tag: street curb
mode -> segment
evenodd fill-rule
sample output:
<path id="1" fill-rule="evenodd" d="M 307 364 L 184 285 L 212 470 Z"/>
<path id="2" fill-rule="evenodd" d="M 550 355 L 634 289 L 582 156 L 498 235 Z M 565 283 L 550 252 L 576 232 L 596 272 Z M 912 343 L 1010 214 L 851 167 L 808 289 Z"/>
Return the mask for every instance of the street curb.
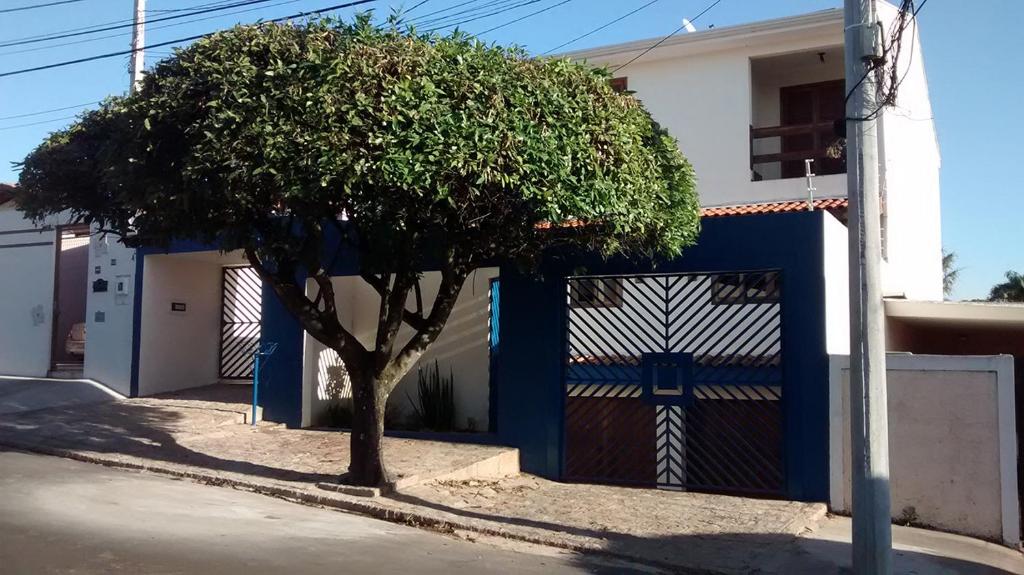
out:
<path id="1" fill-rule="evenodd" d="M 0 445 L 15 449 L 111 467 L 152 473 L 187 479 L 208 485 L 230 487 L 276 497 L 303 504 L 325 507 L 356 513 L 382 520 L 449 534 L 456 534 L 460 531 L 507 539 L 569 551 L 599 555 L 642 564 L 676 573 L 688 575 L 732 575 L 728 572 L 693 568 L 649 558 L 607 549 L 598 544 L 579 540 L 552 539 L 497 527 L 492 527 L 440 518 L 426 514 L 396 509 L 374 503 L 371 498 L 345 499 L 278 485 L 270 485 L 199 472 L 149 464 L 147 459 L 133 457 L 129 460 L 97 456 L 66 449 L 13 441 L 8 438 L 0 438 Z"/>

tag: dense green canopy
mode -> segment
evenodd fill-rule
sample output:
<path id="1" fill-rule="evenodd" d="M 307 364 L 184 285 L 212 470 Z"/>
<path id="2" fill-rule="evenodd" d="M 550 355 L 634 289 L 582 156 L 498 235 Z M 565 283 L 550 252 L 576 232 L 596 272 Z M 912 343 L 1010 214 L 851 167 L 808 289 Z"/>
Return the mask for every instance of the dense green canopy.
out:
<path id="1" fill-rule="evenodd" d="M 233 28 L 199 41 L 154 67 L 137 95 L 111 99 L 66 130 L 54 134 L 24 161 L 19 202 L 32 216 L 67 209 L 118 233 L 137 233 L 141 241 L 159 243 L 174 235 L 208 239 L 222 232 L 232 248 L 251 244 L 254 230 L 275 214 L 310 220 L 346 213 L 370 246 L 384 247 L 388 258 L 420 255 L 439 245 L 457 245 L 468 255 L 507 255 L 544 246 L 553 236 L 537 230 L 536 223 L 580 220 L 596 224 L 572 237 L 607 253 L 627 250 L 674 255 L 694 240 L 699 224 L 692 170 L 672 138 L 657 127 L 635 97 L 611 90 L 606 72 L 565 59 L 533 59 L 520 49 L 489 46 L 461 33 L 444 38 L 375 27 L 364 18 L 351 25 L 322 21 L 306 25 L 274 24 Z"/>

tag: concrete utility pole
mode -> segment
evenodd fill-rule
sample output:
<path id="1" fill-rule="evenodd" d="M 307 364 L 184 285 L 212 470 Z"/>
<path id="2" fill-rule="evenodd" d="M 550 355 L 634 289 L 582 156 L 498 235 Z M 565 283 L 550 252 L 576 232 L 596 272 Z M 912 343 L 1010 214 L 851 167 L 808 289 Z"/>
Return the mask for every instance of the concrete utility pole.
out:
<path id="1" fill-rule="evenodd" d="M 891 532 L 884 318 L 881 284 L 881 252 L 878 148 L 876 122 L 869 118 L 876 110 L 877 81 L 871 64 L 881 57 L 881 35 L 876 21 L 874 0 L 845 0 L 845 68 L 847 91 L 850 95 L 847 102 L 848 193 L 850 202 L 849 214 L 851 355 L 850 362 L 850 389 L 852 436 L 852 469 L 853 569 L 855 574 L 888 575 L 892 573 Z"/>
<path id="2" fill-rule="evenodd" d="M 131 80 L 130 93 L 134 93 L 138 88 L 142 78 L 144 67 L 144 58 L 145 8 L 146 0 L 134 0 L 134 20 L 133 33 L 131 47 L 133 51 L 131 55 L 130 66 Z"/>

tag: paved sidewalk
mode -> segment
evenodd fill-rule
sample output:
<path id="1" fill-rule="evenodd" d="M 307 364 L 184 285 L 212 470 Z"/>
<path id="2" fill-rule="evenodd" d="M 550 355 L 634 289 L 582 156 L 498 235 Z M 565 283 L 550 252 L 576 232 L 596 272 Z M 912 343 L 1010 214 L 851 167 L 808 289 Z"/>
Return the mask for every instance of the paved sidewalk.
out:
<path id="1" fill-rule="evenodd" d="M 366 498 L 317 488 L 318 482 L 335 481 L 347 464 L 348 437 L 344 433 L 246 425 L 238 403 L 180 396 L 160 399 L 137 399 L 79 407 L 43 410 L 0 418 L 0 444 L 93 462 L 191 478 L 206 483 L 228 485 L 315 505 L 332 507 L 473 538 L 496 536 L 577 551 L 602 553 L 687 573 L 843 573 L 849 558 L 849 529 L 844 519 L 826 519 L 824 505 L 604 486 L 563 484 L 525 475 L 495 480 L 476 479 L 423 481 L 439 469 L 472 468 L 472 463 L 501 452 L 506 448 L 390 438 L 384 444 L 385 457 L 393 473 L 417 479 L 388 497 Z M 1024 573 L 1020 553 L 972 539 L 927 531 L 896 528 L 897 543 L 903 544 L 896 573 Z"/>
<path id="2" fill-rule="evenodd" d="M 40 378 L 0 377 L 0 415 L 10 414 L 46 408 L 115 401 L 119 395 L 99 384 L 84 380 L 71 380 Z"/>

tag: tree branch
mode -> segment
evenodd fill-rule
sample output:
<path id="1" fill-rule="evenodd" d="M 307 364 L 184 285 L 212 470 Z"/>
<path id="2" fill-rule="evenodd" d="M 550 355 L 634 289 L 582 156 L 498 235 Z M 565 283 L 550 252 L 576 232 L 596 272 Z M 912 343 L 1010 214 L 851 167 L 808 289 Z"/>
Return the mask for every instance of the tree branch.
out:
<path id="1" fill-rule="evenodd" d="M 419 283 L 419 277 L 417 276 L 413 285 L 415 289 L 417 304 L 417 310 L 414 312 L 407 309 L 403 306 L 403 315 L 402 320 L 408 325 L 417 331 L 425 328 L 426 324 L 426 319 L 422 314 L 422 297 Z M 382 299 L 386 298 L 389 291 L 388 285 L 382 277 L 372 274 L 361 273 L 361 278 L 372 287 Z"/>
<path id="2" fill-rule="evenodd" d="M 442 273 L 442 278 L 437 295 L 433 303 L 429 316 L 425 319 L 423 329 L 418 329 L 416 333 L 382 371 L 380 382 L 393 388 L 437 338 L 442 331 L 454 308 L 464 282 L 468 275 L 464 268 L 448 266 Z"/>
<path id="3" fill-rule="evenodd" d="M 313 278 L 322 294 L 326 309 L 321 311 L 317 305 L 306 296 L 304 286 L 299 286 L 295 281 L 293 275 L 285 271 L 270 272 L 253 248 L 245 248 L 245 256 L 260 278 L 272 288 L 282 302 L 299 321 L 305 331 L 329 348 L 334 349 L 350 370 L 361 368 L 368 352 L 358 339 L 341 325 L 336 313 L 334 293 L 330 278 L 318 270 Z"/>

